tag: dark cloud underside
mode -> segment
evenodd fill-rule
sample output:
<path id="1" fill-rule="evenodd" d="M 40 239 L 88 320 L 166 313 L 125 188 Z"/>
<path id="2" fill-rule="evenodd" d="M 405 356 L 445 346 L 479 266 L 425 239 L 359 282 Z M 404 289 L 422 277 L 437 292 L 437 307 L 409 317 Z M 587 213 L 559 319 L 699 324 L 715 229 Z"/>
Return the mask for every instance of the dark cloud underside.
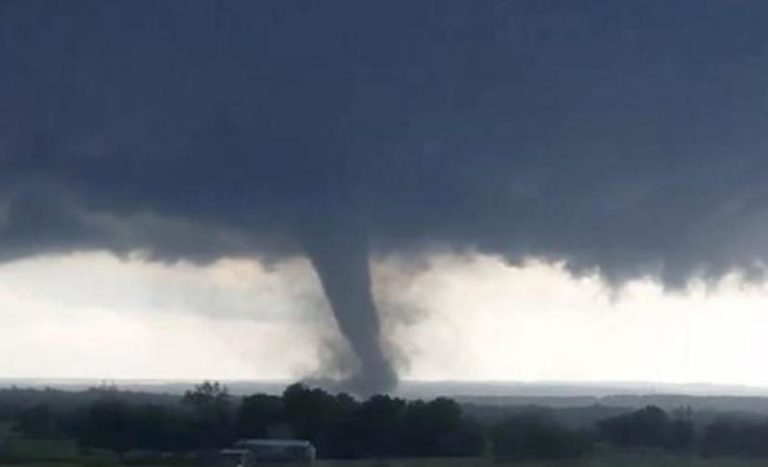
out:
<path id="1" fill-rule="evenodd" d="M 516 260 L 529 255 L 565 260 L 576 270 L 598 268 L 611 280 L 654 273 L 673 286 L 696 274 L 715 276 L 736 268 L 759 275 L 766 255 L 768 102 L 767 5 L 760 1 L 527 1 L 193 1 L 185 2 L 4 0 L 0 6 L 0 258 L 61 250 L 107 248 L 121 253 L 142 247 L 160 258 L 212 259 L 225 254 L 289 254 L 307 249 L 321 271 L 329 250 L 358 272 L 368 244 L 380 250 L 397 251 L 433 246 L 470 247 Z M 369 292 L 362 293 L 356 306 L 368 307 Z M 366 270 L 355 286 L 368 289 Z"/>

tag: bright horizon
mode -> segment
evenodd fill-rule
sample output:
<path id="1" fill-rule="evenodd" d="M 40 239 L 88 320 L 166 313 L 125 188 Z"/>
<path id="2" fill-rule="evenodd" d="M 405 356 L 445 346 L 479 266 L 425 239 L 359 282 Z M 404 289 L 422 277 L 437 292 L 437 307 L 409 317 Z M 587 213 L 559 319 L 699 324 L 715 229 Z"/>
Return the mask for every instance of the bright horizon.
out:
<path id="1" fill-rule="evenodd" d="M 768 344 L 760 338 L 768 320 L 760 305 L 768 298 L 768 286 L 744 283 L 734 274 L 709 287 L 694 283 L 685 291 L 666 291 L 652 281 L 636 281 L 613 291 L 594 275 L 574 277 L 559 264 L 532 261 L 517 267 L 490 256 L 437 254 L 415 261 L 390 256 L 373 261 L 374 293 L 380 306 L 387 338 L 401 352 L 394 354 L 403 379 L 429 381 L 596 382 L 633 382 L 736 385 L 758 387 L 768 385 L 768 378 L 761 375 L 758 355 L 768 354 Z M 254 259 L 226 259 L 207 265 L 148 263 L 139 255 L 121 259 L 107 253 L 93 252 L 25 259 L 0 265 L 0 353 L 16 357 L 0 361 L 0 374 L 7 378 L 51 378 L 195 380 L 293 380 L 316 374 L 344 348 L 313 272 L 303 257 L 267 266 Z"/>

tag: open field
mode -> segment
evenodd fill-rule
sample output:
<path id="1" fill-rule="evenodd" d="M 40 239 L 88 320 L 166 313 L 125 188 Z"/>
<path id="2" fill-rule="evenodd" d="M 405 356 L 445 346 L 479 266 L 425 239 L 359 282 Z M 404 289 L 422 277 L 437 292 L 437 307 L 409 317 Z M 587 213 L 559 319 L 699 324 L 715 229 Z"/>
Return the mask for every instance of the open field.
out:
<path id="1" fill-rule="evenodd" d="M 686 456 L 669 454 L 662 451 L 613 449 L 609 447 L 601 446 L 589 457 L 579 460 L 551 461 L 519 461 L 499 462 L 490 457 L 468 458 L 421 458 L 346 460 L 320 460 L 311 465 L 315 467 L 507 467 L 749 467 L 768 466 L 768 458 L 720 458 L 706 459 L 699 456 Z M 24 454 L 19 459 L 23 461 L 8 463 L 0 462 L 0 466 L 33 467 L 199 467 L 197 463 L 186 464 L 182 462 L 134 463 L 122 463 L 109 451 L 100 452 L 92 451 L 86 458 L 76 452 L 76 445 L 73 441 L 59 440 L 31 440 L 23 439 L 15 439 Z M 307 467 L 309 464 L 297 464 L 280 463 L 276 464 L 258 464 L 267 467 Z"/>
<path id="2" fill-rule="evenodd" d="M 705 459 L 695 458 L 691 459 L 629 456 L 617 456 L 610 458 L 598 458 L 579 461 L 550 461 L 497 463 L 489 459 L 473 459 L 453 460 L 441 459 L 419 460 L 368 461 L 346 462 L 322 462 L 318 465 L 332 467 L 461 467 L 497 467 L 501 466 L 520 467 L 754 467 L 766 465 L 766 460 L 724 459 Z"/>
<path id="3" fill-rule="evenodd" d="M 651 456 L 618 455 L 616 456 L 588 459 L 581 461 L 549 461 L 497 463 L 489 459 L 412 459 L 390 460 L 336 461 L 319 461 L 313 465 L 317 467 L 492 467 L 508 466 L 513 467 L 757 467 L 766 465 L 766 459 L 717 459 L 683 458 Z M 32 463 L 10 464 L 19 467 L 111 467 L 119 464 L 114 464 L 62 462 L 63 463 Z M 275 464 L 274 467 L 305 467 L 306 464 L 293 465 L 289 464 Z M 142 464 L 141 467 L 179 467 L 178 463 L 171 466 Z"/>

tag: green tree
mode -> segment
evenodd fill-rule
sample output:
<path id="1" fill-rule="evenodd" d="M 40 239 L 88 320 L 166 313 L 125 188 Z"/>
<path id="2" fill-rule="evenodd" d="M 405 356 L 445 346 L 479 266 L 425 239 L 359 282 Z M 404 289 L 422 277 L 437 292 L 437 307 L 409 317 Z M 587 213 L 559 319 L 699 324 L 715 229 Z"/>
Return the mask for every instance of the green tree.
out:
<path id="1" fill-rule="evenodd" d="M 295 384 L 287 387 L 283 394 L 284 413 L 286 420 L 297 437 L 311 440 L 317 444 L 320 451 L 323 447 L 323 436 L 335 422 L 334 418 L 336 414 L 336 402 L 333 396 L 318 388 L 311 389 L 302 384 Z"/>
<path id="2" fill-rule="evenodd" d="M 628 446 L 659 447 L 667 447 L 669 443 L 669 417 L 663 410 L 655 406 L 649 406 L 642 409 L 626 414 L 602 420 L 598 423 L 598 430 L 603 439 L 614 444 Z"/>
<path id="3" fill-rule="evenodd" d="M 569 430 L 544 417 L 532 415 L 519 415 L 505 420 L 495 427 L 492 438 L 494 456 L 498 459 L 509 460 L 516 459 L 520 460 L 529 459 L 560 459 L 579 458 L 586 454 L 590 448 L 587 438 L 578 433 Z"/>
<path id="4" fill-rule="evenodd" d="M 103 399 L 95 402 L 89 407 L 82 425 L 81 439 L 86 446 L 109 449 L 120 453 L 137 446 L 133 436 L 133 423 L 131 409 L 126 403 L 113 399 Z"/>
<path id="5" fill-rule="evenodd" d="M 228 405 L 231 399 L 227 387 L 217 382 L 204 381 L 204 382 L 196 386 L 191 390 L 186 391 L 182 399 L 182 403 L 197 408 Z"/>
<path id="6" fill-rule="evenodd" d="M 35 438 L 49 438 L 57 435 L 58 429 L 58 420 L 48 404 L 38 404 L 21 412 L 17 420 L 16 428 L 23 434 L 28 437 Z"/>
<path id="7" fill-rule="evenodd" d="M 446 398 L 438 398 L 428 402 L 416 401 L 408 403 L 404 411 L 400 433 L 400 444 L 404 455 L 421 456 L 447 456 L 464 454 L 463 444 L 470 439 L 462 439 L 462 433 L 474 433 L 474 426 L 470 426 L 463 416 L 460 406 L 453 400 Z"/>
<path id="8" fill-rule="evenodd" d="M 191 437 L 198 446 L 205 447 L 218 447 L 232 442 L 235 436 L 232 409 L 232 399 L 226 387 L 218 382 L 205 381 L 184 394 L 181 403 L 192 411 L 192 419 L 190 423 Z"/>
<path id="9" fill-rule="evenodd" d="M 256 394 L 250 396 L 244 397 L 239 408 L 237 418 L 237 432 L 239 437 L 250 437 L 255 438 L 268 437 L 271 429 L 279 425 L 284 422 L 283 407 L 282 397 L 263 394 Z"/>

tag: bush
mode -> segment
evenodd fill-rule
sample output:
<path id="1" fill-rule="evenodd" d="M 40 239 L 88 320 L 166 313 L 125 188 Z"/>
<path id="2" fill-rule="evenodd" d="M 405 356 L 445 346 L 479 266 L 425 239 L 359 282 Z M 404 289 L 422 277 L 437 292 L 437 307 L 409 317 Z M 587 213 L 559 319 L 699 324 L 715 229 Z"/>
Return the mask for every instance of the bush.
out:
<path id="1" fill-rule="evenodd" d="M 599 422 L 597 426 L 601 440 L 617 445 L 623 446 L 685 450 L 690 448 L 694 437 L 693 425 L 690 419 L 690 410 L 680 410 L 672 418 L 663 410 L 654 406 L 649 406 L 642 409 L 626 414 L 605 419 Z"/>
<path id="2" fill-rule="evenodd" d="M 588 438 L 581 433 L 569 430 L 543 417 L 522 415 L 507 419 L 495 427 L 493 434 L 493 452 L 495 457 L 500 460 L 555 459 L 572 459 L 582 457 L 591 450 L 591 443 Z"/>
<path id="3" fill-rule="evenodd" d="M 705 429 L 701 442 L 701 450 L 704 457 L 719 456 L 742 456 L 763 458 L 768 457 L 768 421 L 727 420 L 722 419 L 714 422 Z"/>

